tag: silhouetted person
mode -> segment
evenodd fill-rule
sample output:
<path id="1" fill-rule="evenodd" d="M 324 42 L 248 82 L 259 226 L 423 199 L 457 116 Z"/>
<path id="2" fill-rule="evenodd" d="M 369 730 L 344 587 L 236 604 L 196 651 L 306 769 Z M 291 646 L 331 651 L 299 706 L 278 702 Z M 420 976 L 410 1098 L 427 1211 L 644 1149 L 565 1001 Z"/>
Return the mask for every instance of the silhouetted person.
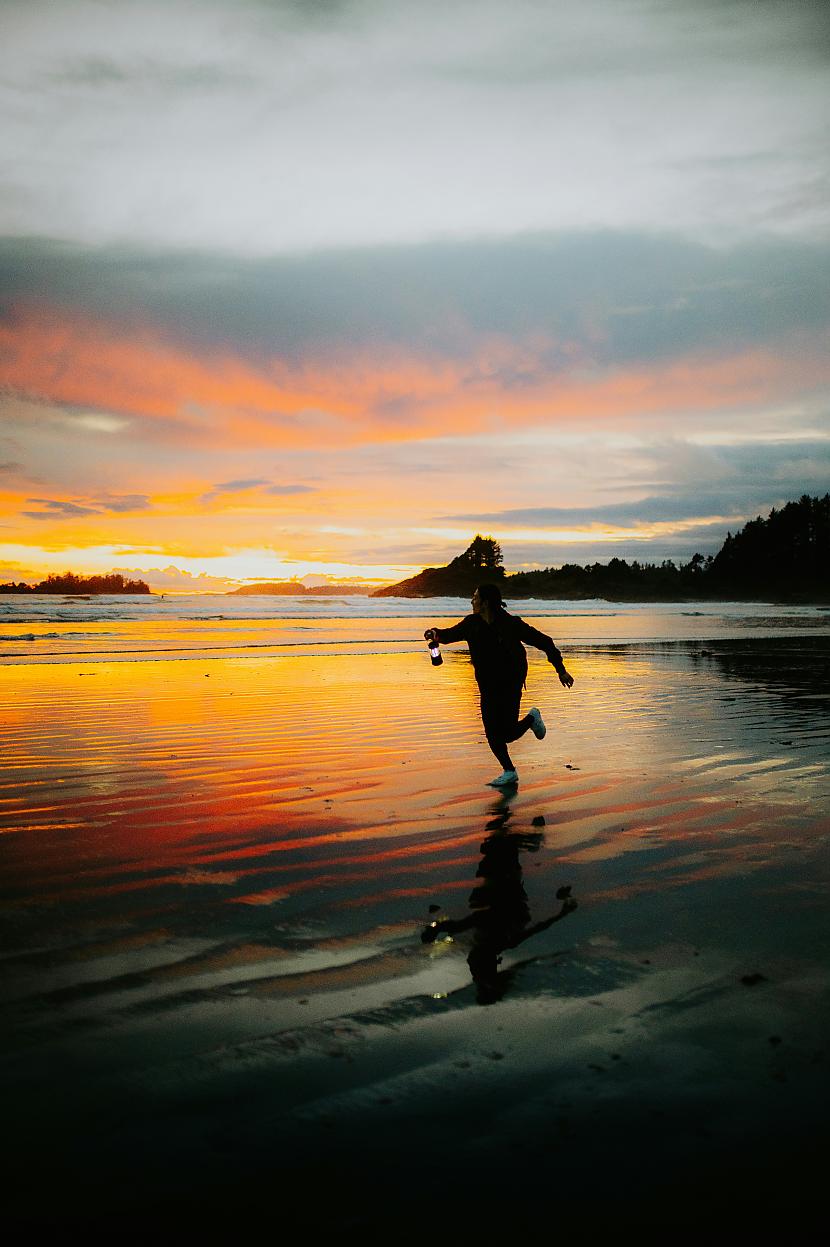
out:
<path id="1" fill-rule="evenodd" d="M 499 978 L 498 967 L 503 950 L 516 947 L 530 937 L 548 928 L 577 908 L 577 902 L 569 897 L 570 887 L 559 888 L 555 896 L 563 902 L 557 913 L 543 921 L 532 924 L 527 896 L 522 881 L 521 850 L 537 852 L 543 838 L 541 834 L 510 834 L 504 830 L 510 810 L 488 825 L 488 829 L 497 828 L 481 844 L 482 859 L 476 872 L 481 881 L 473 890 L 469 899 L 471 913 L 463 919 L 444 919 L 431 922 L 421 933 L 422 942 L 431 943 L 442 933 L 455 934 L 471 930 L 473 943 L 467 959 L 471 974 L 477 988 L 477 1000 L 484 1005 L 500 999 L 507 984 L 506 975 Z"/>
<path id="2" fill-rule="evenodd" d="M 444 644 L 467 640 L 480 693 L 481 715 L 488 744 L 503 768 L 503 773 L 489 783 L 496 788 L 518 783 L 518 775 L 507 746 L 530 730 L 541 740 L 547 732 L 539 710 L 535 707 L 519 720 L 520 703 L 527 672 L 527 657 L 522 641 L 542 650 L 556 670 L 562 685 L 569 689 L 575 682 L 564 666 L 561 654 L 552 639 L 505 610 L 500 590 L 495 584 L 481 584 L 471 598 L 473 612 L 451 628 L 428 628 L 424 638 Z"/>

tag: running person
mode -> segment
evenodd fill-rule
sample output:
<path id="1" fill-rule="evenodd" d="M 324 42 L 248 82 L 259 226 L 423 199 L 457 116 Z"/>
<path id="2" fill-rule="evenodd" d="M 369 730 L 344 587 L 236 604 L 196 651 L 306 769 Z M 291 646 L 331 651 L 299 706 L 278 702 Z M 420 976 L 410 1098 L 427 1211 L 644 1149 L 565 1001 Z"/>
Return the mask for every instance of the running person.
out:
<path id="1" fill-rule="evenodd" d="M 518 775 L 508 749 L 508 743 L 517 740 L 530 730 L 541 740 L 547 732 L 539 710 L 535 707 L 519 720 L 520 703 L 527 672 L 527 658 L 523 641 L 543 651 L 555 669 L 563 686 L 570 689 L 574 679 L 565 669 L 561 654 L 552 639 L 505 610 L 499 586 L 484 583 L 475 590 L 471 600 L 473 612 L 451 628 L 429 628 L 424 632 L 425 639 L 445 644 L 466 639 L 480 692 L 482 721 L 489 746 L 503 768 L 503 773 L 490 782 L 490 786 L 501 787 L 517 783 Z"/>

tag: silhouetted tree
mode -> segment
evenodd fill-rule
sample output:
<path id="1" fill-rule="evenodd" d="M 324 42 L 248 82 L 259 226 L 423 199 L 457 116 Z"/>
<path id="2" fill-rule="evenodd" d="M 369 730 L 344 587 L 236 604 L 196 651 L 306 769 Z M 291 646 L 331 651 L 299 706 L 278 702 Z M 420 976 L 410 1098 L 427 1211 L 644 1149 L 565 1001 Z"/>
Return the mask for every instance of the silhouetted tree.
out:
<path id="1" fill-rule="evenodd" d="M 499 544 L 491 537 L 483 537 L 478 533 L 471 544 L 464 552 L 451 562 L 450 566 L 467 565 L 478 571 L 496 572 L 503 565 L 503 556 Z"/>
<path id="2" fill-rule="evenodd" d="M 60 575 L 53 573 L 33 587 L 27 585 L 7 586 L 0 586 L 0 592 L 28 592 L 63 595 L 122 594 L 150 594 L 149 586 L 144 581 L 125 579 L 121 573 L 83 577 L 70 572 Z"/>
<path id="3" fill-rule="evenodd" d="M 723 545 L 707 570 L 707 580 L 713 586 L 732 587 L 744 593 L 785 595 L 790 594 L 827 594 L 830 582 L 830 494 L 823 497 L 802 496 L 797 502 L 789 502 L 779 510 L 773 509 L 766 520 L 760 516 L 750 521 L 735 535 L 728 533 Z"/>

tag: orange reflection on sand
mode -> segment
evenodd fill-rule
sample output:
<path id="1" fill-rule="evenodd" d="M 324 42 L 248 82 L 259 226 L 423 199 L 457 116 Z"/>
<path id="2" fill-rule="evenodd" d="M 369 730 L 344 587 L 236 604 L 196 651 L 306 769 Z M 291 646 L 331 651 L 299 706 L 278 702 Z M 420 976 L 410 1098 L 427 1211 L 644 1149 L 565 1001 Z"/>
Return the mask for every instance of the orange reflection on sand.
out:
<path id="1" fill-rule="evenodd" d="M 0 789 L 0 827 L 4 832 L 4 877 L 23 905 L 35 886 L 40 905 L 130 897 L 130 905 L 184 905 L 184 897 L 209 892 L 216 902 L 278 907 L 331 894 L 347 909 L 386 890 L 402 898 L 441 888 L 470 889 L 477 853 L 496 794 L 484 786 L 494 767 L 482 735 L 471 667 L 463 653 L 448 649 L 440 671 L 418 652 L 212 659 L 66 663 L 5 667 L 9 712 L 1 729 L 5 763 Z M 522 780 L 516 800 L 517 820 L 541 817 L 547 846 L 564 861 L 596 867 L 626 858 L 638 887 L 674 887 L 666 856 L 692 879 L 731 873 L 765 857 L 789 818 L 796 829 L 816 791 L 817 767 L 762 749 L 744 731 L 746 708 L 732 695 L 725 701 L 722 675 L 697 666 L 675 646 L 575 652 L 567 661 L 578 683 L 566 693 L 546 662 L 531 660 L 525 705 L 539 704 L 550 729 L 543 744 L 528 737 L 515 746 Z M 541 621 L 567 652 L 568 620 Z"/>
<path id="2" fill-rule="evenodd" d="M 128 890 L 143 884 L 118 877 L 139 870 L 192 872 L 193 868 L 261 863 L 263 854 L 278 855 L 296 846 L 301 828 L 309 849 L 336 842 L 342 834 L 355 841 L 381 836 L 394 848 L 394 828 L 376 826 L 376 805 L 406 798 L 416 782 L 407 766 L 413 752 L 427 755 L 428 705 L 423 696 L 423 665 L 404 658 L 410 679 L 397 689 L 389 682 L 388 659 L 306 658 L 215 662 L 107 662 L 7 668 L 17 686 L 12 711 L 3 728 L 6 754 L 0 825 L 27 840 L 27 852 L 48 848 L 49 874 L 58 891 L 77 894 L 77 861 L 85 860 L 84 876 L 97 888 L 107 879 L 111 889 Z M 457 693 L 466 700 L 465 682 L 446 679 L 440 697 L 448 713 Z M 95 846 L 106 829 L 106 852 L 102 857 Z M 344 801 L 350 806 L 348 819 L 337 813 Z"/>

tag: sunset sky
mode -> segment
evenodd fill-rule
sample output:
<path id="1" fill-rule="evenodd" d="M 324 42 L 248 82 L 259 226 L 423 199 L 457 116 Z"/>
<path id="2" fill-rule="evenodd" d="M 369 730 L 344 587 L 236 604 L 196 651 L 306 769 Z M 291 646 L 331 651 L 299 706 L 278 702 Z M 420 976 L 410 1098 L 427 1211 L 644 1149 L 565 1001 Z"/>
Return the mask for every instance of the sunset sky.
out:
<path id="1" fill-rule="evenodd" d="M 161 589 L 215 589 L 240 580 L 316 576 L 394 579 L 448 560 L 479 531 L 498 537 L 509 569 L 621 557 L 654 560 L 716 551 L 727 531 L 789 499 L 830 490 L 830 143 L 830 6 L 818 0 L 2 0 L 0 262 L 0 580 L 39 578 L 51 571 L 130 571 Z"/>

